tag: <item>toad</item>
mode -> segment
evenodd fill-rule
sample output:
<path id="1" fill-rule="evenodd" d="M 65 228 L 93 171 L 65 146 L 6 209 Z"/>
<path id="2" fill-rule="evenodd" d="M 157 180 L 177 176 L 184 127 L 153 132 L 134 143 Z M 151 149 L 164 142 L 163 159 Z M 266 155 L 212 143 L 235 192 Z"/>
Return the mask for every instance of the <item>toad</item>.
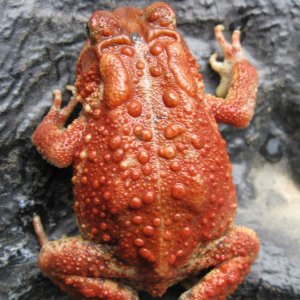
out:
<path id="1" fill-rule="evenodd" d="M 41 154 L 53 165 L 63 168 L 73 165 L 74 173 L 72 178 L 74 198 L 74 209 L 81 236 L 63 238 L 57 241 L 48 241 L 38 216 L 34 217 L 34 227 L 42 247 L 39 257 L 39 266 L 43 273 L 74 299 L 96 299 L 129 300 L 138 299 L 138 291 L 146 291 L 153 296 L 162 296 L 168 287 L 205 270 L 204 274 L 195 285 L 180 296 L 179 300 L 225 299 L 244 279 L 259 250 L 259 240 L 253 230 L 233 224 L 237 203 L 237 197 L 231 174 L 232 169 L 226 149 L 226 143 L 220 135 L 217 124 L 221 122 L 241 128 L 247 126 L 253 116 L 258 82 L 257 72 L 244 55 L 240 43 L 240 31 L 234 31 L 231 44 L 224 38 L 222 25 L 215 26 L 215 36 L 223 51 L 224 61 L 218 61 L 214 53 L 210 59 L 211 67 L 222 77 L 215 96 L 205 93 L 202 77 L 198 72 L 199 67 L 180 34 L 176 30 L 176 17 L 171 7 L 163 3 L 154 3 L 142 10 L 134 7 L 119 8 L 111 12 L 97 10 L 93 13 L 88 23 L 88 37 L 78 58 L 73 96 L 67 105 L 61 108 L 61 92 L 55 89 L 53 106 L 33 134 L 33 143 Z M 69 126 L 64 125 L 78 102 L 82 107 L 80 114 Z"/>

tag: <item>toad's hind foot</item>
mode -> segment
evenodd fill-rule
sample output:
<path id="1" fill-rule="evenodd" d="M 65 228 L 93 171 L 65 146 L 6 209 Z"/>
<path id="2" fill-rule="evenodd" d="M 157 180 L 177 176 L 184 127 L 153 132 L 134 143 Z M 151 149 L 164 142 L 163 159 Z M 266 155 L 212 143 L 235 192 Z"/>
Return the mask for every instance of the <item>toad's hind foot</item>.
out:
<path id="1" fill-rule="evenodd" d="M 136 292 L 130 288 L 113 280 L 96 278 L 89 278 L 77 276 L 68 276 L 60 275 L 60 279 L 56 278 L 52 281 L 55 283 L 74 300 L 92 299 L 99 300 L 135 300 L 139 299 Z"/>
<path id="2" fill-rule="evenodd" d="M 48 242 L 48 239 L 43 227 L 40 217 L 37 215 L 36 214 L 33 218 L 33 224 L 34 230 L 38 238 L 40 246 L 42 246 Z"/>
<path id="3" fill-rule="evenodd" d="M 37 233 L 43 245 L 39 257 L 39 266 L 45 276 L 47 276 L 74 300 L 91 299 L 104 300 L 138 300 L 137 292 L 122 282 L 133 282 L 136 277 L 135 270 L 116 260 L 106 248 L 92 243 L 79 237 L 64 238 L 56 241 L 49 241 L 43 244 L 43 240 L 44 233 L 40 234 L 41 230 L 39 219 L 35 219 L 38 229 Z"/>
<path id="4" fill-rule="evenodd" d="M 237 226 L 228 232 L 225 236 L 209 245 L 200 254 L 195 267 L 200 270 L 214 268 L 209 272 L 193 287 L 182 295 L 178 300 L 225 300 L 228 295 L 232 293 L 243 280 L 250 270 L 250 267 L 257 255 L 259 248 L 259 241 L 254 231 L 244 227 Z"/>

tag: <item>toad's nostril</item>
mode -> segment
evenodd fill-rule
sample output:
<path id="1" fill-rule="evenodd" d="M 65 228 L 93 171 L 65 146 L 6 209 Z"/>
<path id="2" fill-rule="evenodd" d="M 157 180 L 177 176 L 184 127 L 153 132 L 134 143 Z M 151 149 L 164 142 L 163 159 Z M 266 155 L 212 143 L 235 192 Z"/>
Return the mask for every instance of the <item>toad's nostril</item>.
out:
<path id="1" fill-rule="evenodd" d="M 141 37 L 138 33 L 134 32 L 132 33 L 131 33 L 130 37 L 133 42 L 135 43 L 141 41 Z"/>

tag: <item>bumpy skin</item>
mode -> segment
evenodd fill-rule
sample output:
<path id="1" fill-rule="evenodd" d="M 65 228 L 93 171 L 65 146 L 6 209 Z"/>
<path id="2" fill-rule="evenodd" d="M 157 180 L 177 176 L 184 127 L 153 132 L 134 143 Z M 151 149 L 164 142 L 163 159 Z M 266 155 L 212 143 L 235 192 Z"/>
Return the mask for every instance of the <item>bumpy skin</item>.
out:
<path id="1" fill-rule="evenodd" d="M 161 296 L 169 286 L 204 269 L 210 270 L 196 285 L 181 296 L 180 300 L 223 299 L 237 287 L 247 273 L 258 252 L 259 242 L 254 232 L 248 228 L 234 226 L 233 221 L 237 204 L 236 194 L 231 175 L 231 166 L 224 141 L 218 130 L 217 121 L 240 127 L 246 126 L 252 118 L 258 82 L 257 72 L 243 55 L 239 41 L 240 31 L 234 31 L 231 45 L 224 38 L 221 24 L 215 28 L 215 34 L 224 54 L 224 62 L 217 62 L 214 54 L 209 62 L 222 78 L 215 97 L 204 93 L 204 85 L 196 62 L 176 28 L 175 14 L 169 6 L 163 3 L 155 3 L 142 10 L 130 7 L 117 9 L 113 12 L 95 11 L 88 24 L 89 37 L 84 46 L 77 63 L 75 93 L 67 106 L 62 109 L 60 91 L 54 91 L 55 99 L 51 110 L 34 132 L 33 142 L 44 157 L 51 163 L 59 167 L 66 167 L 73 163 L 74 208 L 82 237 L 65 238 L 58 241 L 48 242 L 38 217 L 33 220 L 42 248 L 38 263 L 43 273 L 75 299 L 87 298 L 102 299 L 138 299 L 136 291 L 145 290 L 154 296 Z M 83 108 L 78 118 L 65 129 L 64 124 L 78 101 Z"/>

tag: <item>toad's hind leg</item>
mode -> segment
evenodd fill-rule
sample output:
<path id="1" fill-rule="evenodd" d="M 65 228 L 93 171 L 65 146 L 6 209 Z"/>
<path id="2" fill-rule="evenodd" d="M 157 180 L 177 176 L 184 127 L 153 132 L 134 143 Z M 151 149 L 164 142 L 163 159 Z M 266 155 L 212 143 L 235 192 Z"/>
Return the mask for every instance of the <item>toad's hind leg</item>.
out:
<path id="1" fill-rule="evenodd" d="M 99 245 L 94 244 L 79 237 L 66 238 L 55 241 L 48 241 L 42 227 L 39 217 L 35 216 L 33 221 L 34 227 L 42 247 L 39 257 L 39 266 L 43 273 L 48 277 L 73 299 L 84 299 L 127 300 L 138 300 L 137 293 L 129 287 L 117 281 L 118 280 L 130 281 L 134 276 L 134 271 L 116 260 L 108 251 Z"/>
<path id="2" fill-rule="evenodd" d="M 225 236 L 211 243 L 204 249 L 200 253 L 192 269 L 200 270 L 214 268 L 209 272 L 194 286 L 189 290 L 182 294 L 179 300 L 222 300 L 232 293 L 243 280 L 250 270 L 251 265 L 255 259 L 259 250 L 259 241 L 254 231 L 245 227 L 237 226 L 231 229 Z"/>

